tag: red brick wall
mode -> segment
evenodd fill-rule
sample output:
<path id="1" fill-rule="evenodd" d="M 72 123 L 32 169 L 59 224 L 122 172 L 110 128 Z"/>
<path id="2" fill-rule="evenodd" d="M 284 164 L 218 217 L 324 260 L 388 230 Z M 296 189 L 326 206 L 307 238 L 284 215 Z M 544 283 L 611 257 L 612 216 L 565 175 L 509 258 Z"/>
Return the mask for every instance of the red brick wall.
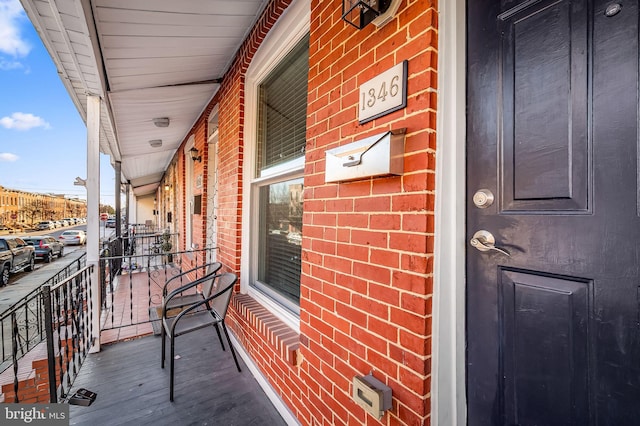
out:
<path id="1" fill-rule="evenodd" d="M 435 0 L 403 0 L 395 18 L 380 30 L 371 25 L 359 31 L 341 21 L 341 1 L 312 0 L 307 142 L 306 157 L 300 328 L 300 337 L 292 336 L 285 326 L 246 296 L 237 297 L 230 310 L 228 324 L 277 393 L 303 425 L 380 424 L 429 424 L 430 404 L 431 313 L 432 282 L 437 38 L 437 10 Z M 245 72 L 255 52 L 290 0 L 273 0 L 241 48 L 220 89 L 193 130 L 197 148 L 206 155 L 206 121 L 213 106 L 219 104 L 218 214 L 219 260 L 236 273 L 240 271 L 243 189 Z M 377 133 L 400 128 L 407 128 L 403 176 L 360 180 L 352 183 L 325 184 L 324 151 Z M 363 125 L 357 124 L 358 86 L 403 60 L 408 60 L 408 94 L 407 107 Z M 351 398 L 353 377 L 370 373 L 393 389 L 393 407 L 380 421 L 364 412 Z"/>
<path id="2" fill-rule="evenodd" d="M 393 389 L 393 409 L 379 421 L 383 424 L 429 424 L 430 356 L 433 236 L 437 33 L 436 1 L 403 1 L 395 18 L 379 30 L 370 25 L 359 31 L 341 22 L 339 2 L 313 0 L 312 7 L 303 243 L 303 269 L 301 306 L 302 364 L 299 372 L 305 383 L 312 424 L 328 425 L 378 423 L 351 400 L 352 377 L 370 373 Z M 325 151 L 374 134 L 406 127 L 404 176 L 361 180 L 353 183 L 325 184 Z M 359 85 L 404 60 L 408 60 L 408 98 L 406 108 L 365 124 L 358 125 Z"/>
<path id="3" fill-rule="evenodd" d="M 19 380 L 18 385 L 18 399 L 20 403 L 28 404 L 45 404 L 50 402 L 48 362 L 45 354 L 45 358 L 32 362 L 33 369 L 29 378 Z M 4 403 L 14 403 L 15 399 L 14 383 L 10 383 L 1 386 L 1 390 Z M 59 374 L 60 369 L 56 361 L 56 374 Z M 56 378 L 56 384 L 60 380 Z"/>

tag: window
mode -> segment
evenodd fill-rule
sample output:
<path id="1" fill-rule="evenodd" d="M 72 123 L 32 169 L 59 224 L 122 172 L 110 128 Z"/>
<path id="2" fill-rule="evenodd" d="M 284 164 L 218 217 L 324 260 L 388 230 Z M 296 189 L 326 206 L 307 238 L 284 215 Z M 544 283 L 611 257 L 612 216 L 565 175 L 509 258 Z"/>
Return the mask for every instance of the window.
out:
<path id="1" fill-rule="evenodd" d="M 303 188 L 302 168 L 306 141 L 306 123 L 309 38 L 305 36 L 258 85 L 258 101 L 256 159 L 256 180 L 253 185 L 258 200 L 256 208 L 258 220 L 255 232 L 258 242 L 256 249 L 257 266 L 255 286 L 295 312 L 299 304 L 301 259 Z"/>
<path id="2" fill-rule="evenodd" d="M 259 230 L 259 247 L 258 282 L 275 292 L 280 297 L 294 304 L 299 304 L 300 289 L 301 250 L 302 232 L 302 200 L 303 178 L 298 178 L 266 185 L 260 187 L 259 204 L 260 223 Z"/>
<path id="3" fill-rule="evenodd" d="M 268 34 L 253 58 L 246 73 L 245 100 L 245 159 L 246 171 L 243 182 L 246 197 L 243 201 L 242 221 L 243 225 L 241 269 L 241 291 L 247 293 L 292 328 L 299 332 L 299 311 L 302 242 L 303 182 L 305 161 L 308 78 L 310 11 L 310 0 L 294 0 Z"/>
<path id="4" fill-rule="evenodd" d="M 278 65 L 259 86 L 258 135 L 257 161 L 258 175 L 272 167 L 300 157 L 304 155 L 306 136 L 307 84 L 308 77 L 309 39 L 307 35 Z"/>

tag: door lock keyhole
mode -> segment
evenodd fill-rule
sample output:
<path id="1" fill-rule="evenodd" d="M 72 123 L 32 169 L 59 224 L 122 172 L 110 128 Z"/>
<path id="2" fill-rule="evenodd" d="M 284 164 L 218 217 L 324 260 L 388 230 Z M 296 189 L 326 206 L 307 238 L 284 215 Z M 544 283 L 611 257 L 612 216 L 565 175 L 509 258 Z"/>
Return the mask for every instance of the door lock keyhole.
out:
<path id="1" fill-rule="evenodd" d="M 481 208 L 486 208 L 493 204 L 494 200 L 494 196 L 492 192 L 488 189 L 479 189 L 473 196 L 473 202 L 476 207 Z"/>

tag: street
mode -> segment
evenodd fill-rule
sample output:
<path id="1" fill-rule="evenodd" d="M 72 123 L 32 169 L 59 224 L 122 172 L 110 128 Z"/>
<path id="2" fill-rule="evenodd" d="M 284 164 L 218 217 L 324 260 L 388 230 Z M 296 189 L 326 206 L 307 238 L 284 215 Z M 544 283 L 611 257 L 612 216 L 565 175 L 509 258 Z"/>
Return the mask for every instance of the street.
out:
<path id="1" fill-rule="evenodd" d="M 28 272 L 22 272 L 11 275 L 7 286 L 0 288 L 0 312 L 2 312 L 43 283 L 74 260 L 78 258 L 86 251 L 84 246 L 70 245 L 66 245 L 64 249 L 64 256 L 61 258 L 55 258 L 53 262 L 47 263 L 41 260 L 37 260 L 34 271 Z M 63 231 L 73 229 L 86 230 L 86 225 L 78 225 L 46 231 L 33 231 L 14 235 L 21 236 L 48 235 L 58 238 Z"/>

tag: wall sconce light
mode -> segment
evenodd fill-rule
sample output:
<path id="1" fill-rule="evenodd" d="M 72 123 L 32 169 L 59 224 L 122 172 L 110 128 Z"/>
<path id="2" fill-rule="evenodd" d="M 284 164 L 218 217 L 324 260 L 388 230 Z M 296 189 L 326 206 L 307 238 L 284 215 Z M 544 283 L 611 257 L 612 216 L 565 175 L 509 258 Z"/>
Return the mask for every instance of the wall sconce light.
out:
<path id="1" fill-rule="evenodd" d="M 201 154 L 200 156 L 197 148 L 193 147 L 190 149 L 191 159 L 195 162 L 201 162 L 202 160 Z"/>
<path id="2" fill-rule="evenodd" d="M 162 145 L 162 140 L 160 139 L 155 139 L 153 140 L 149 140 L 149 144 L 150 146 L 155 148 L 163 146 Z"/>
<path id="3" fill-rule="evenodd" d="M 342 0 L 342 18 L 344 21 L 360 30 L 375 19 L 378 16 L 386 12 L 391 3 L 391 0 Z"/>
<path id="4" fill-rule="evenodd" d="M 153 118 L 152 120 L 153 124 L 157 127 L 168 127 L 170 123 L 170 119 L 167 117 L 160 117 L 158 118 Z"/>
<path id="5" fill-rule="evenodd" d="M 165 191 L 169 191 L 170 189 L 170 185 L 166 184 L 165 183 L 164 189 Z"/>

